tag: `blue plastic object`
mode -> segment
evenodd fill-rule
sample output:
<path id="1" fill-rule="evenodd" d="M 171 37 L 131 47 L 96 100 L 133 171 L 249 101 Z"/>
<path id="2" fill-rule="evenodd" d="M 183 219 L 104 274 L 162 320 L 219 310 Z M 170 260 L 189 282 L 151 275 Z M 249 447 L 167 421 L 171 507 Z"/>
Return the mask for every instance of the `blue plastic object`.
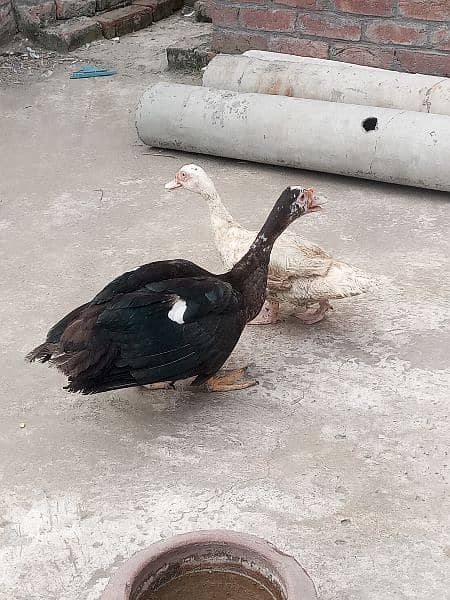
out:
<path id="1" fill-rule="evenodd" d="M 111 76 L 117 73 L 115 70 L 98 68 L 90 65 L 88 65 L 80 69 L 71 73 L 70 79 L 77 79 L 95 77 Z"/>

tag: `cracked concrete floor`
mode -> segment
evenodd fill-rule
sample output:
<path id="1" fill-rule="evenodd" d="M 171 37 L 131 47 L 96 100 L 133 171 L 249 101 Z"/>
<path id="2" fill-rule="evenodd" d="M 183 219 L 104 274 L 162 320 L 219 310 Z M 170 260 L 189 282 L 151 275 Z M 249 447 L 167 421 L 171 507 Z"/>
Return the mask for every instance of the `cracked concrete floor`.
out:
<path id="1" fill-rule="evenodd" d="M 164 46 L 201 28 L 175 17 L 118 43 L 105 41 L 75 53 L 80 60 L 119 68 L 114 78 L 69 81 L 70 63 L 59 64 L 52 76 L 5 87 L 0 91 L 2 132 L 0 140 L 0 214 L 2 265 L 1 404 L 0 598 L 6 600 L 97 600 L 114 569 L 126 558 L 157 539 L 193 529 L 223 527 L 258 534 L 297 558 L 313 577 L 322 600 L 442 600 L 450 597 L 450 558 L 448 486 L 449 310 L 448 252 L 450 215 L 447 195 L 326 175 L 149 149 L 138 144 L 133 125 L 135 106 L 146 84 L 160 79 L 193 80 L 164 71 Z M 208 395 L 184 390 L 147 395 L 131 390 L 87 398 L 62 392 L 63 378 L 45 366 L 24 364 L 23 355 L 42 339 L 49 326 L 69 309 L 89 298 L 116 274 L 149 260 L 183 256 L 212 269 L 220 269 L 203 201 L 185 192 L 169 195 L 162 187 L 179 166 L 194 160 L 209 170 L 230 209 L 247 227 L 258 227 L 281 188 L 294 182 L 312 185 L 330 198 L 325 212 L 299 221 L 294 227 L 336 254 L 372 273 L 380 282 L 373 294 L 337 303 L 326 321 L 308 329 L 291 320 L 275 326 L 247 330 L 231 358 L 232 365 L 250 362 L 260 387 L 239 393 Z"/>

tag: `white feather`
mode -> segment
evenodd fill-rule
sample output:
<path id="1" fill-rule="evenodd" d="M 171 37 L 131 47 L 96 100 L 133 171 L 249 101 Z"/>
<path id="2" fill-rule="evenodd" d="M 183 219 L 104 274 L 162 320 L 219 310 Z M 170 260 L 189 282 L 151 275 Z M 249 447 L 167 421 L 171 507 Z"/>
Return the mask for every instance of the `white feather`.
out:
<path id="1" fill-rule="evenodd" d="M 375 282 L 367 275 L 345 263 L 335 259 L 327 252 L 315 244 L 287 230 L 276 242 L 270 257 L 268 288 L 280 301 L 300 307 L 322 300 L 347 297 L 360 294 L 372 288 Z M 223 204 L 211 180 L 202 169 L 198 168 L 196 173 L 190 164 L 192 171 L 192 184 L 190 190 L 202 195 L 208 203 L 215 242 L 225 267 L 230 270 L 250 248 L 256 236 L 256 232 L 245 229 L 235 221 Z M 291 190 L 306 191 L 302 186 L 290 186 Z"/>
<path id="2" fill-rule="evenodd" d="M 174 303 L 172 307 L 168 313 L 168 318 L 175 322 L 179 324 L 185 324 L 183 319 L 187 306 L 186 301 L 180 298 Z"/>

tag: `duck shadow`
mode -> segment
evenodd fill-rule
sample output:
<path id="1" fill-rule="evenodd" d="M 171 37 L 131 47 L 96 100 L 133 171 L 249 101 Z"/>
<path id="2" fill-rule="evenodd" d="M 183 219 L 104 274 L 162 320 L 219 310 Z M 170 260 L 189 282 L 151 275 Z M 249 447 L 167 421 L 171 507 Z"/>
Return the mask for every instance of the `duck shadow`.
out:
<path id="1" fill-rule="evenodd" d="M 242 403 L 244 394 L 246 400 L 250 399 L 255 393 L 259 386 L 248 390 L 221 392 L 209 392 L 200 388 L 191 387 L 188 382 L 177 382 L 175 390 L 150 390 L 139 388 L 132 388 L 106 393 L 102 401 L 104 413 L 112 412 L 120 416 L 121 421 L 126 420 L 129 424 L 133 423 L 158 430 L 164 427 L 170 427 L 187 421 L 208 420 L 213 409 L 215 418 L 217 421 L 217 412 Z"/>

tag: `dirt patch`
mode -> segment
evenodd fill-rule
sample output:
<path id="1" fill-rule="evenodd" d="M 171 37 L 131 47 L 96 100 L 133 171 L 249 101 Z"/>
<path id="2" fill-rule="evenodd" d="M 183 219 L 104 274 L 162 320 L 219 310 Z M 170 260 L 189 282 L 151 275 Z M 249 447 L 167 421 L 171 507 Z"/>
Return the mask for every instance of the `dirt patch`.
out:
<path id="1" fill-rule="evenodd" d="M 0 50 L 0 86 L 10 86 L 28 84 L 52 79 L 59 74 L 68 77 L 71 71 L 79 68 L 84 65 L 89 64 L 104 68 L 112 68 L 118 70 L 117 77 L 129 81 L 135 77 L 142 77 L 148 74 L 162 73 L 167 69 L 166 48 L 174 44 L 182 45 L 193 39 L 210 34 L 212 25 L 205 23 L 197 23 L 179 13 L 168 19 L 164 19 L 141 31 L 111 40 L 101 39 L 90 43 L 68 54 L 63 54 L 41 48 L 29 40 L 18 35 L 9 45 L 3 46 Z"/>
<path id="2" fill-rule="evenodd" d="M 36 47 L 31 41 L 25 38 L 16 37 L 16 39 L 8 45 L 1 48 L 0 59 L 0 85 L 22 85 L 30 82 L 48 79 L 57 70 L 63 65 L 76 64 L 80 60 L 75 56 L 66 56 Z"/>

